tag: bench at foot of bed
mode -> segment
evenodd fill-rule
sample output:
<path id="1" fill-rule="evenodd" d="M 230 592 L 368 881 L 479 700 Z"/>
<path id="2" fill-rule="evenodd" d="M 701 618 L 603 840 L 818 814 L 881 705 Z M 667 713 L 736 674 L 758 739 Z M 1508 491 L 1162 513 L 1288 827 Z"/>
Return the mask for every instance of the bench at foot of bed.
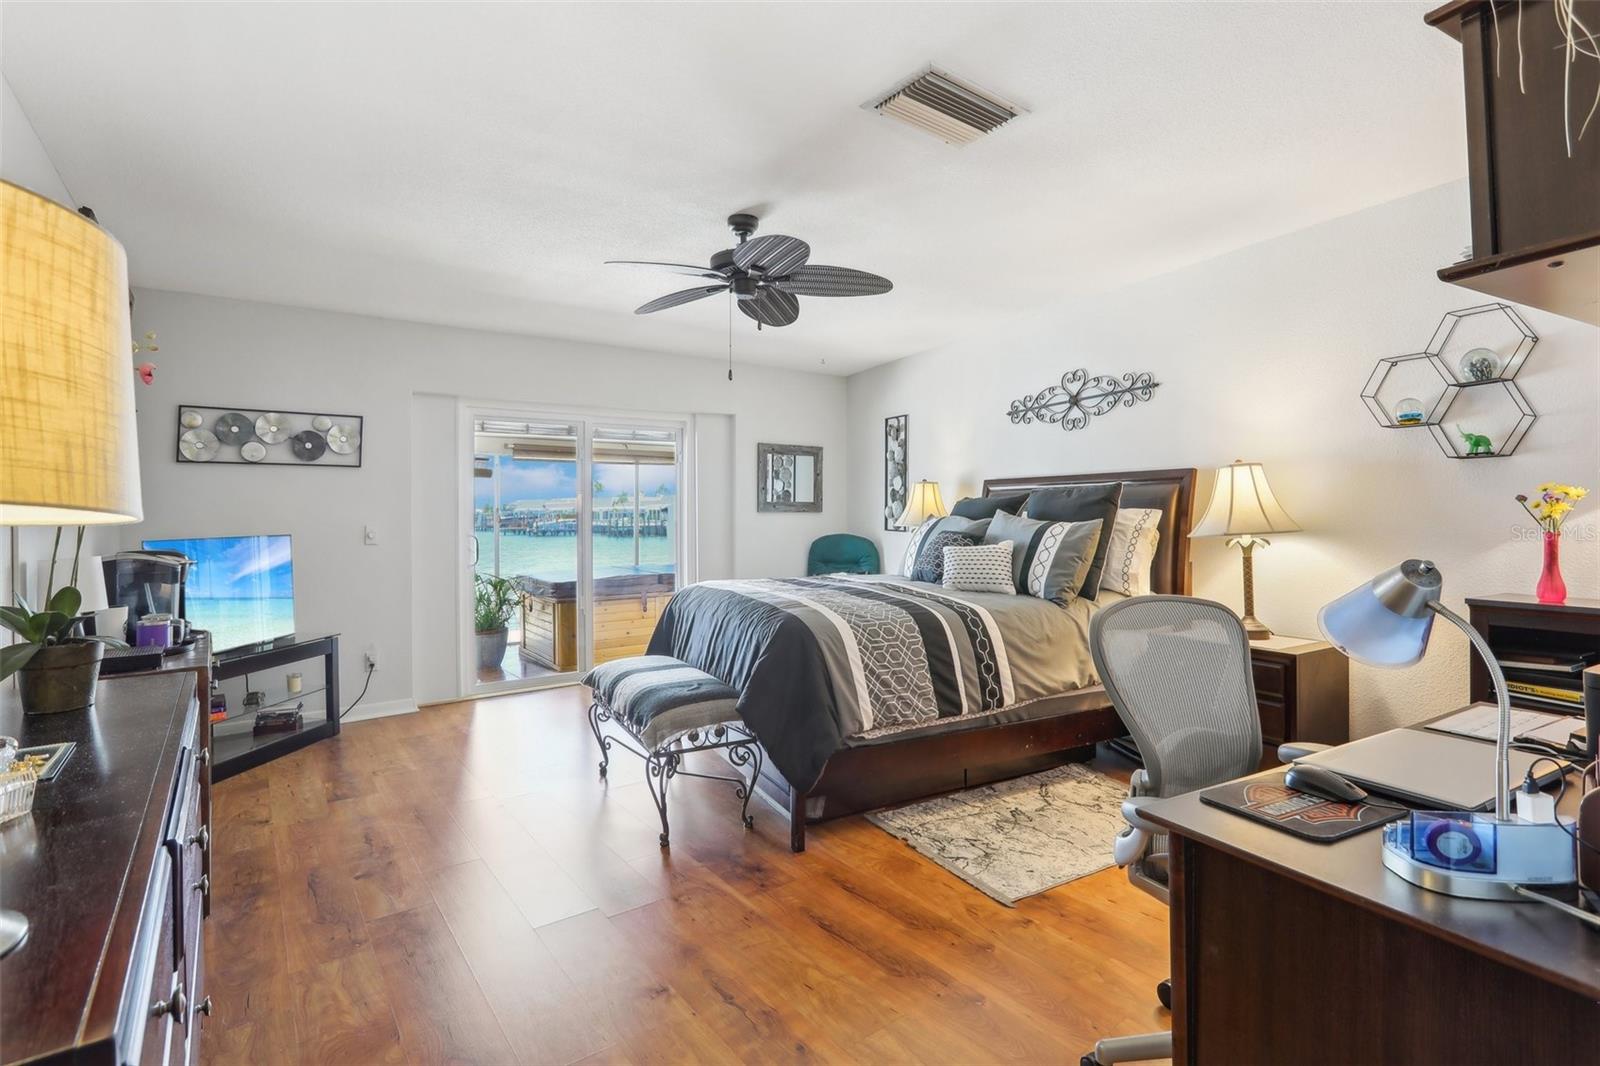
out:
<path id="1" fill-rule="evenodd" d="M 743 726 L 736 709 L 738 692 L 714 677 L 671 657 L 647 655 L 614 660 L 591 669 L 582 681 L 593 689 L 594 698 L 589 711 L 590 724 L 600 750 L 599 776 L 607 778 L 611 747 L 615 743 L 644 760 L 647 785 L 661 820 L 660 846 L 669 847 L 668 790 L 673 777 L 683 776 L 725 781 L 735 785 L 736 797 L 742 800 L 740 819 L 746 829 L 754 826 L 748 805 L 761 771 L 763 752 L 758 742 Z M 697 752 L 720 752 L 736 771 L 733 776 L 686 770 L 684 756 Z M 602 726 L 612 722 L 633 741 L 608 735 Z M 751 772 L 748 781 L 738 772 L 747 766 Z"/>

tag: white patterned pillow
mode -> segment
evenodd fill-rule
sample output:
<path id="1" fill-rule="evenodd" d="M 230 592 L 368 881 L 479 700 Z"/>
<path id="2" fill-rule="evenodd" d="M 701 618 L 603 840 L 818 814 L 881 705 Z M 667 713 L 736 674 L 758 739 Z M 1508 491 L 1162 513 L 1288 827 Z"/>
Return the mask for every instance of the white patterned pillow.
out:
<path id="1" fill-rule="evenodd" d="M 944 587 L 964 591 L 1016 594 L 1012 570 L 1013 545 L 1008 541 L 995 544 L 981 544 L 969 546 L 950 546 L 943 549 L 944 556 L 942 583 Z"/>
<path id="2" fill-rule="evenodd" d="M 1106 557 L 1102 587 L 1130 596 L 1148 595 L 1152 592 L 1151 573 L 1160 534 L 1159 527 L 1162 511 L 1154 508 L 1122 508 L 1117 512 Z"/>

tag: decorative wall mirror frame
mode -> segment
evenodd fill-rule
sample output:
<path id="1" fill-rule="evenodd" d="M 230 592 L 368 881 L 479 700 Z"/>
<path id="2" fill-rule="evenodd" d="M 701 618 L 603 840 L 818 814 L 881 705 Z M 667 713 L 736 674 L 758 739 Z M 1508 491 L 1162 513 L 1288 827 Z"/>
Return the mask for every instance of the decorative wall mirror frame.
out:
<path id="1" fill-rule="evenodd" d="M 757 443 L 757 478 L 756 495 L 758 512 L 818 513 L 822 511 L 823 489 L 823 448 L 816 446 Z"/>

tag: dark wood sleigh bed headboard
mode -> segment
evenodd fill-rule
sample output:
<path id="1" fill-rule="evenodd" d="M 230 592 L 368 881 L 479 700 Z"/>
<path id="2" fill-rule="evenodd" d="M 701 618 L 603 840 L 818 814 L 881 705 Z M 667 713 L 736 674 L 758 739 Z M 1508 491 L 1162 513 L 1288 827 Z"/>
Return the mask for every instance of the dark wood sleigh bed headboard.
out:
<path id="1" fill-rule="evenodd" d="M 1196 472 L 1194 468 L 1172 469 L 988 479 L 983 482 L 983 495 L 1011 494 L 1056 486 L 1105 483 L 1119 481 L 1124 485 L 1122 507 L 1161 508 L 1163 516 L 1159 524 L 1160 535 L 1152 570 L 1152 588 L 1155 593 L 1190 595 L 1192 591 L 1189 534 L 1192 528 Z"/>

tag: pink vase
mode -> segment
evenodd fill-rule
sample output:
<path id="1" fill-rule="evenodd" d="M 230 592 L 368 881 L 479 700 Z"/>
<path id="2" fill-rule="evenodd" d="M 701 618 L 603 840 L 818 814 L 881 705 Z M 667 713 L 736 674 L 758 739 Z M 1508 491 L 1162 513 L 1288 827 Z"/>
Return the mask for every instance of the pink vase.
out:
<path id="1" fill-rule="evenodd" d="M 1536 589 L 1537 598 L 1541 603 L 1563 604 L 1567 597 L 1567 590 L 1560 568 L 1560 532 L 1546 531 L 1543 535 L 1543 565 Z"/>

